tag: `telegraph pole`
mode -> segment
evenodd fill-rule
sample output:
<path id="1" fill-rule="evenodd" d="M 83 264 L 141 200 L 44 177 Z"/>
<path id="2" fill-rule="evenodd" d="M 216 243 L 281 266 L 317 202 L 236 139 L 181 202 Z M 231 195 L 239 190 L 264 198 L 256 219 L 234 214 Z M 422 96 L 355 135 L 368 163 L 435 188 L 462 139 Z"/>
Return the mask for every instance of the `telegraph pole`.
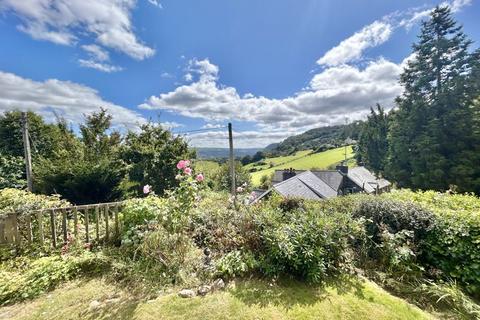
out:
<path id="1" fill-rule="evenodd" d="M 30 144 L 28 130 L 28 123 L 27 114 L 26 112 L 22 112 L 21 118 L 22 122 L 22 131 L 24 147 L 25 159 L 26 169 L 27 185 L 28 191 L 32 192 L 33 190 L 32 164 Z"/>
<path id="2" fill-rule="evenodd" d="M 233 147 L 233 141 L 232 128 L 232 124 L 228 123 L 229 143 L 229 147 L 230 151 L 229 155 L 231 182 L 231 192 L 232 196 L 236 197 L 236 191 L 235 170 L 234 156 Z"/>

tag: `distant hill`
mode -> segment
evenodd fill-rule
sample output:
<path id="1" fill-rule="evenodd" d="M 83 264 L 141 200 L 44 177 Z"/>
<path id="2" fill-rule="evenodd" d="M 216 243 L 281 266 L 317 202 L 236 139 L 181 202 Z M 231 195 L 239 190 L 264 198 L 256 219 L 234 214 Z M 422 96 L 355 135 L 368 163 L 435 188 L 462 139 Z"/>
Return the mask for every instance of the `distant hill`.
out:
<path id="1" fill-rule="evenodd" d="M 298 135 L 289 137 L 283 141 L 277 144 L 273 144 L 266 147 L 264 150 L 272 155 L 287 155 L 292 154 L 298 151 L 307 150 L 316 150 L 329 149 L 343 145 L 347 138 L 357 140 L 360 131 L 361 121 L 357 121 L 347 125 L 342 125 L 323 127 L 312 129 Z"/>
<path id="2" fill-rule="evenodd" d="M 259 186 L 262 176 L 270 176 L 275 170 L 289 168 L 293 168 L 299 170 L 322 169 L 333 168 L 338 164 L 345 159 L 345 155 L 349 165 L 355 165 L 354 156 L 352 146 L 345 147 L 341 147 L 321 152 L 314 152 L 311 150 L 300 151 L 288 156 L 282 156 L 271 158 L 267 158 L 257 162 L 249 164 L 244 167 L 251 173 L 252 183 L 255 186 Z"/>
<path id="3" fill-rule="evenodd" d="M 229 157 L 229 148 L 194 148 L 197 152 L 197 157 L 200 159 L 223 159 Z M 234 148 L 234 155 L 236 158 L 243 157 L 247 155 L 253 156 L 257 152 L 263 150 L 260 148 Z"/>

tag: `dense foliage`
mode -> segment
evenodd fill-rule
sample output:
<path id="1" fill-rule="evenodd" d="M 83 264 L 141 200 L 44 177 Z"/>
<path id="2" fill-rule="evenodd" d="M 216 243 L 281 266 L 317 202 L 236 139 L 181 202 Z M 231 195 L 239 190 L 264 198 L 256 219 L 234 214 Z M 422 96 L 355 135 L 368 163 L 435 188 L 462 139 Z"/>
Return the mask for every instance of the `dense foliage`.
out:
<path id="1" fill-rule="evenodd" d="M 379 105 L 377 105 L 377 110 L 371 109 L 371 112 L 362 128 L 355 155 L 357 162 L 362 164 L 374 171 L 377 174 L 384 174 L 385 164 L 388 148 L 387 138 L 388 128 L 388 118 L 383 108 Z"/>
<path id="2" fill-rule="evenodd" d="M 58 194 L 76 204 L 83 204 L 115 201 L 124 197 L 141 195 L 143 185 L 149 184 L 159 194 L 177 185 L 173 168 L 175 163 L 184 157 L 191 156 L 186 143 L 182 138 L 176 137 L 160 126 L 149 123 L 144 125 L 137 131 L 130 131 L 123 135 L 112 127 L 112 117 L 104 108 L 85 116 L 85 121 L 79 126 L 80 136 L 76 135 L 63 119 L 59 118 L 56 124 L 48 124 L 38 115 L 31 112 L 27 113 L 32 148 L 34 191 L 46 194 Z M 24 184 L 23 147 L 21 128 L 21 112 L 12 110 L 0 116 L 0 188 L 9 187 L 21 188 Z"/>
<path id="3" fill-rule="evenodd" d="M 424 190 L 431 189 L 443 191 L 453 188 L 461 192 L 473 192 L 480 194 L 480 106 L 478 99 L 480 92 L 480 50 L 471 50 L 472 41 L 463 33 L 462 28 L 453 19 L 449 7 L 441 6 L 432 11 L 430 19 L 422 23 L 422 27 L 418 42 L 413 45 L 413 54 L 401 76 L 400 82 L 404 88 L 403 94 L 396 99 L 396 108 L 387 117 L 380 111 L 371 115 L 361 134 L 358 157 L 368 166 L 378 172 L 384 171 L 385 176 L 397 182 L 398 186 Z M 388 133 L 385 135 L 385 125 L 388 121 Z M 384 151 L 388 145 L 388 152 Z"/>
<path id="4" fill-rule="evenodd" d="M 24 176 L 24 167 L 25 167 L 23 158 L 19 157 L 4 155 L 0 151 L 0 189 L 7 188 L 22 188 L 27 185 Z"/>
<path id="5" fill-rule="evenodd" d="M 175 178 L 176 173 L 175 168 L 175 164 L 180 160 L 184 158 L 190 158 L 192 155 L 189 151 L 187 143 L 180 137 L 173 136 L 171 132 L 164 129 L 158 125 L 150 124 L 141 125 L 141 130 L 137 132 L 130 131 L 125 138 L 125 142 L 121 150 L 121 157 L 129 168 L 128 176 L 130 183 L 128 187 L 129 194 L 136 196 L 142 193 L 142 187 L 147 184 L 150 185 L 157 194 L 162 194 L 167 190 L 177 185 Z"/>

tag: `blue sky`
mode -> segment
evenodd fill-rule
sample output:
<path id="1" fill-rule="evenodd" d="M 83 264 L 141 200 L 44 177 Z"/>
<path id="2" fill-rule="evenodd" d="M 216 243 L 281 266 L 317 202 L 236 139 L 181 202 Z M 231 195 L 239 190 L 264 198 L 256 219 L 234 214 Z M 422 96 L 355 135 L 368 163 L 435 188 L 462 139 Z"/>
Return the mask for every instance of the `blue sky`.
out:
<path id="1" fill-rule="evenodd" d="M 132 128 L 149 119 L 160 122 L 176 131 L 221 127 L 231 120 L 234 124 L 236 147 L 260 147 L 311 128 L 342 123 L 365 117 L 370 107 L 378 102 L 388 108 L 393 107 L 393 100 L 402 90 L 397 81 L 404 64 L 411 58 L 411 47 L 419 31 L 419 23 L 437 3 L 449 4 L 468 36 L 476 42 L 473 47 L 477 48 L 480 41 L 480 4 L 478 0 L 421 1 L 394 1 L 244 0 L 240 1 L 208 0 L 200 1 L 156 0 L 0 0 L 0 111 L 15 109 L 29 109 L 40 113 L 51 122 L 54 118 L 53 111 L 62 115 L 75 126 L 82 121 L 83 114 L 92 112 L 103 106 L 113 113 L 116 128 Z M 193 145 L 227 147 L 226 131 L 214 129 L 187 136 Z"/>

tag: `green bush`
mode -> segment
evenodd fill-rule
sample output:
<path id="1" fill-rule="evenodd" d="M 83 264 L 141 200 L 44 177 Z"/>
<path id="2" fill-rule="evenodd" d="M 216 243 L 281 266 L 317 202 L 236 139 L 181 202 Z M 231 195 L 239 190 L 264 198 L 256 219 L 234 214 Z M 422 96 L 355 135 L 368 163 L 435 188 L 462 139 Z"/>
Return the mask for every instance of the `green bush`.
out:
<path id="1" fill-rule="evenodd" d="M 190 228 L 194 239 L 198 246 L 209 248 L 214 256 L 228 252 L 243 249 L 254 250 L 258 247 L 259 239 L 259 233 L 254 223 L 253 216 L 246 208 L 241 206 L 236 210 L 229 202 L 228 194 L 223 194 L 207 193 L 203 198 L 198 205 L 193 214 Z"/>
<path id="2" fill-rule="evenodd" d="M 54 288 L 62 282 L 82 275 L 96 273 L 107 270 L 109 266 L 109 262 L 104 257 L 87 252 L 79 256 L 51 256 L 38 258 L 33 260 L 23 257 L 18 258 L 9 261 L 0 267 L 0 305 L 13 303 L 27 299 L 33 298 Z"/>
<path id="3" fill-rule="evenodd" d="M 266 208 L 257 214 L 263 247 L 261 253 L 261 268 L 267 275 L 276 276 L 283 274 L 289 274 L 313 283 L 322 282 L 330 276 L 335 276 L 350 271 L 352 266 L 349 239 L 353 237 L 361 237 L 362 230 L 361 224 L 351 219 L 349 215 L 338 213 L 325 213 L 317 209 L 314 204 L 306 210 L 296 210 L 286 213 L 279 210 Z"/>
<path id="4" fill-rule="evenodd" d="M 142 257 L 146 258 L 160 266 L 164 276 L 171 278 L 172 282 L 178 284 L 187 284 L 196 280 L 196 272 L 201 269 L 202 263 L 203 253 L 195 244 L 189 236 L 183 233 L 168 233 L 165 229 L 161 229 L 147 234 L 141 244 L 139 245 L 138 250 Z"/>
<path id="5" fill-rule="evenodd" d="M 435 223 L 435 216 L 429 211 L 422 208 L 418 205 L 373 197 L 369 197 L 359 205 L 357 209 L 352 213 L 355 218 L 364 218 L 366 222 L 365 224 L 367 233 L 372 239 L 377 244 L 381 243 L 382 228 L 387 228 L 388 232 L 395 234 L 404 230 L 413 231 L 413 240 L 417 243 L 423 241 L 432 230 Z"/>
<path id="6" fill-rule="evenodd" d="M 435 214 L 436 226 L 427 239 L 425 245 L 429 264 L 435 268 L 439 269 L 444 273 L 444 277 L 454 279 L 470 293 L 479 298 L 480 296 L 480 198 L 470 194 L 454 194 L 425 191 L 414 192 L 405 189 L 382 195 L 382 198 L 397 199 L 407 203 L 414 203 L 431 211 Z"/>
<path id="7" fill-rule="evenodd" d="M 132 199 L 125 201 L 123 207 L 121 211 L 122 220 L 124 224 L 125 228 L 125 232 L 131 228 L 139 225 L 143 225 L 153 220 L 157 220 L 160 214 L 164 211 L 166 200 L 155 196 L 149 196 L 145 198 L 138 198 Z"/>
<path id="8" fill-rule="evenodd" d="M 14 189 L 2 189 L 0 192 L 0 213 L 7 213 L 15 211 L 27 211 L 48 208 L 69 206 L 70 205 L 67 201 L 63 200 L 57 195 L 50 196 L 38 195 L 22 190 Z"/>
<path id="9" fill-rule="evenodd" d="M 249 251 L 244 251 L 236 250 L 228 253 L 220 258 L 216 263 L 216 269 L 218 273 L 222 276 L 227 277 L 232 277 L 243 276 L 254 271 L 258 268 L 258 263 L 253 253 Z"/>

